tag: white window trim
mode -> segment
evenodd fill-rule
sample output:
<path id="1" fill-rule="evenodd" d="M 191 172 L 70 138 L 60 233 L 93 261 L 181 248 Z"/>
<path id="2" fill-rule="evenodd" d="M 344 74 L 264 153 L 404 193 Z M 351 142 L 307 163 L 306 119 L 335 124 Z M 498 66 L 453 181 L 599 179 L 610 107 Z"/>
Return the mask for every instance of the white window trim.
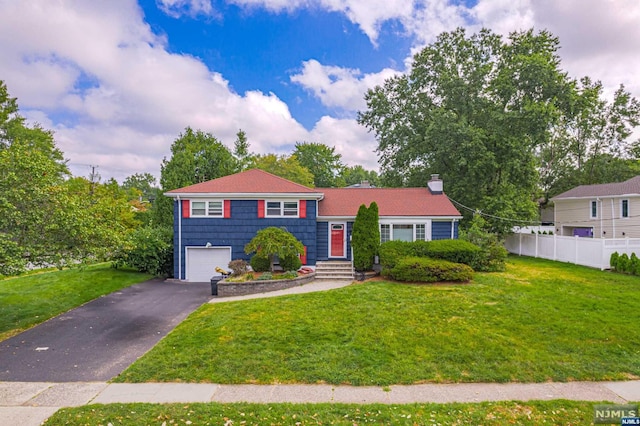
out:
<path id="1" fill-rule="evenodd" d="M 197 200 L 191 200 L 189 204 L 190 208 L 190 217 L 199 218 L 213 217 L 214 218 L 224 218 L 224 200 L 218 199 L 199 199 Z M 209 215 L 209 202 L 221 202 L 221 214 L 217 215 Z M 204 202 L 205 204 L 205 215 L 198 214 L 194 214 L 193 203 L 197 203 Z"/>
<path id="2" fill-rule="evenodd" d="M 589 205 L 589 215 L 590 219 L 598 219 L 599 217 L 599 213 L 598 200 L 590 200 Z M 596 210 L 596 214 L 594 217 L 593 212 L 593 205 L 595 202 Z"/>
<path id="3" fill-rule="evenodd" d="M 425 231 L 425 237 L 424 241 L 430 241 L 431 237 L 431 220 L 423 221 L 417 221 L 414 219 L 404 219 L 392 220 L 386 219 L 388 220 L 380 220 L 379 224 L 380 226 L 380 232 L 382 232 L 382 225 L 389 225 L 389 233 L 390 241 L 394 241 L 394 233 L 393 231 L 394 225 L 413 225 L 413 234 L 412 232 L 413 241 L 416 241 L 416 225 L 424 225 Z"/>
<path id="4" fill-rule="evenodd" d="M 630 204 L 629 199 L 621 199 L 620 202 L 620 218 L 623 219 L 629 219 L 631 215 L 630 208 Z M 623 216 L 623 207 L 625 201 L 627 205 L 627 216 Z"/>
<path id="5" fill-rule="evenodd" d="M 272 199 L 270 200 L 264 200 L 264 218 L 300 218 L 300 200 L 278 200 Z M 296 215 L 284 215 L 284 203 L 296 203 Z M 270 215 L 268 211 L 269 210 L 268 205 L 270 203 L 280 203 L 279 214 L 277 215 Z"/>

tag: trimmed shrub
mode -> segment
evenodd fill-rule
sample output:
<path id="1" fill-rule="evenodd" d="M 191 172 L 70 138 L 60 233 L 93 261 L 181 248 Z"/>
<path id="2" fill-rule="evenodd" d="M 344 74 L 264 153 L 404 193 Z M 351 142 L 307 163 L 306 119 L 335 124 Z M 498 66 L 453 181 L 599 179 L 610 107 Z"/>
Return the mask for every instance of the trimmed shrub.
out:
<path id="1" fill-rule="evenodd" d="M 473 271 L 470 266 L 439 259 L 433 259 L 421 257 L 407 257 L 399 260 L 395 267 L 387 271 L 386 275 L 395 280 L 401 281 L 420 282 L 467 282 L 473 278 Z"/>
<path id="2" fill-rule="evenodd" d="M 618 262 L 617 263 L 617 269 L 619 272 L 626 273 L 624 274 L 629 273 L 630 269 L 630 261 L 629 256 L 625 253 L 623 253 L 619 258 Z"/>
<path id="3" fill-rule="evenodd" d="M 459 240 L 436 240 L 434 241 L 417 241 L 413 242 L 397 241 L 391 241 L 383 243 L 380 247 L 380 261 L 383 269 L 390 269 L 394 267 L 400 259 L 407 257 L 427 257 L 445 260 L 457 263 L 462 263 L 471 267 L 475 270 L 482 267 L 485 258 L 482 249 L 475 245 L 467 241 Z"/>
<path id="4" fill-rule="evenodd" d="M 368 208 L 363 203 L 359 208 L 352 230 L 351 245 L 353 253 L 353 260 L 354 268 L 358 271 L 364 271 L 373 269 L 374 256 L 378 254 L 380 245 L 380 235 L 379 226 L 378 207 L 376 203 L 372 202 Z"/>
<path id="5" fill-rule="evenodd" d="M 629 273 L 633 275 L 639 275 L 640 273 L 640 260 L 635 253 L 632 253 L 630 257 L 629 266 Z"/>
<path id="6" fill-rule="evenodd" d="M 252 269 L 257 272 L 265 272 L 270 270 L 270 261 L 268 257 L 257 254 L 250 259 L 250 264 Z"/>
<path id="7" fill-rule="evenodd" d="M 612 271 L 618 271 L 618 264 L 620 256 L 618 252 L 617 251 L 613 253 L 612 253 L 610 257 L 610 266 Z"/>
<path id="8" fill-rule="evenodd" d="M 288 271 L 297 271 L 302 265 L 302 263 L 298 256 L 287 256 L 283 258 L 281 258 L 279 263 L 283 270 Z"/>
<path id="9" fill-rule="evenodd" d="M 472 267 L 474 270 L 480 266 L 482 251 L 479 247 L 467 241 L 461 240 L 438 240 L 434 241 L 430 241 L 426 247 L 426 251 L 423 255 L 429 257 L 446 260 L 452 262 L 465 264 Z"/>
<path id="10" fill-rule="evenodd" d="M 248 272 L 248 269 L 249 265 L 245 260 L 241 259 L 237 259 L 230 262 L 229 261 L 228 267 L 233 271 L 233 275 L 236 276 L 244 274 Z"/>

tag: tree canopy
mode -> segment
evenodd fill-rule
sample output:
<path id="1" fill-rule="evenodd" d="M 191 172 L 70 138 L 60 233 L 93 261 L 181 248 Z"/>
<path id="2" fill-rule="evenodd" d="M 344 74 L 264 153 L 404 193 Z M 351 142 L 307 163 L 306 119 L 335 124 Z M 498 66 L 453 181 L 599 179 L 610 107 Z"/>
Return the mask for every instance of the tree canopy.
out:
<path id="1" fill-rule="evenodd" d="M 254 155 L 251 160 L 250 168 L 257 168 L 289 180 L 313 188 L 314 176 L 306 167 L 302 166 L 295 155 L 286 155 L 266 154 L 264 155 Z"/>
<path id="2" fill-rule="evenodd" d="M 388 79 L 383 85 L 368 91 L 366 97 L 367 109 L 359 114 L 359 122 L 376 134 L 384 181 L 389 185 L 424 185 L 431 173 L 438 173 L 444 178 L 447 195 L 461 203 L 489 215 L 513 220 L 490 220 L 491 228 L 504 233 L 517 222 L 537 218 L 536 199 L 540 193 L 543 159 L 556 170 L 563 155 L 555 155 L 559 146 L 566 150 L 574 143 L 574 152 L 606 152 L 600 144 L 621 140 L 635 121 L 624 118 L 634 114 L 635 102 L 623 90 L 610 107 L 589 106 L 601 102 L 599 89 L 585 79 L 580 85 L 561 70 L 558 54 L 559 40 L 547 31 L 518 31 L 504 38 L 485 29 L 470 36 L 462 29 L 440 34 L 434 42 L 415 55 L 409 74 Z M 595 132 L 591 137 L 567 138 L 572 128 L 577 131 L 581 126 Z M 547 187 L 551 187 L 557 179 L 549 174 Z M 587 121 L 602 123 L 601 128 L 587 125 Z M 612 118 L 602 120 L 599 111 Z M 568 159 L 573 168 L 576 159 Z"/>
<path id="3" fill-rule="evenodd" d="M 314 187 L 338 187 L 345 186 L 342 176 L 345 167 L 341 160 L 341 155 L 335 153 L 335 148 L 319 143 L 304 142 L 295 144 L 295 148 L 293 153 L 301 165 L 309 170 L 314 178 Z"/>
<path id="4" fill-rule="evenodd" d="M 188 126 L 171 145 L 171 159 L 164 158 L 161 167 L 160 185 L 163 192 L 202 182 L 236 173 L 239 169 L 238 161 L 227 147 L 219 141 L 210 133 L 206 133 L 199 130 L 194 131 Z M 173 200 L 161 194 L 155 202 L 153 210 L 155 225 L 171 227 L 173 223 Z"/>

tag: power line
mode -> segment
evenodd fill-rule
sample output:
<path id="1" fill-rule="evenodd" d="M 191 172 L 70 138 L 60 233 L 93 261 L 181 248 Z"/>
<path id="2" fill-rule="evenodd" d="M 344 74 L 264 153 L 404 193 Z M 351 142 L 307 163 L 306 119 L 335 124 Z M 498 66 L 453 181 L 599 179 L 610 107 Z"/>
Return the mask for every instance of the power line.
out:
<path id="1" fill-rule="evenodd" d="M 450 201 L 471 212 L 475 214 L 479 214 L 479 215 L 484 217 L 516 223 L 526 223 L 534 225 L 541 225 L 541 221 L 534 221 L 519 219 L 506 218 L 484 213 L 478 209 L 474 209 L 463 204 L 447 196 Z"/>

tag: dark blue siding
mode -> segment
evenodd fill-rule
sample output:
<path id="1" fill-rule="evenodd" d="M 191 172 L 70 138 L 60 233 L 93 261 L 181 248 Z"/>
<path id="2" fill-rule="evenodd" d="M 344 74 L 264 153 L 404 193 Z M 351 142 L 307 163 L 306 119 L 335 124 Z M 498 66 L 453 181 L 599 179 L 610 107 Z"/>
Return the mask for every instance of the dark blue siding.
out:
<path id="1" fill-rule="evenodd" d="M 328 222 L 318 222 L 316 227 L 317 231 L 317 260 L 322 261 L 328 260 Z"/>
<path id="2" fill-rule="evenodd" d="M 307 247 L 307 264 L 315 265 L 317 257 L 316 224 L 317 202 L 313 200 L 307 200 L 306 218 L 258 218 L 257 200 L 231 200 L 231 218 L 190 218 L 182 219 L 182 248 L 180 246 L 182 274 L 181 279 L 185 279 L 185 246 L 204 246 L 209 242 L 213 246 L 230 246 L 232 250 L 232 259 L 242 259 L 249 260 L 250 256 L 244 253 L 244 247 L 256 234 L 261 229 L 272 226 L 283 227 L 291 233 Z M 174 255 L 174 274 L 178 277 L 178 251 Z M 178 245 L 178 223 L 176 219 L 174 238 L 176 248 Z M 174 219 L 179 218 L 177 201 L 174 208 Z"/>
<path id="3" fill-rule="evenodd" d="M 431 238 L 432 240 L 451 239 L 451 231 L 452 221 L 440 222 L 432 221 L 432 233 Z M 458 223 L 454 221 L 454 238 L 458 238 Z"/>

